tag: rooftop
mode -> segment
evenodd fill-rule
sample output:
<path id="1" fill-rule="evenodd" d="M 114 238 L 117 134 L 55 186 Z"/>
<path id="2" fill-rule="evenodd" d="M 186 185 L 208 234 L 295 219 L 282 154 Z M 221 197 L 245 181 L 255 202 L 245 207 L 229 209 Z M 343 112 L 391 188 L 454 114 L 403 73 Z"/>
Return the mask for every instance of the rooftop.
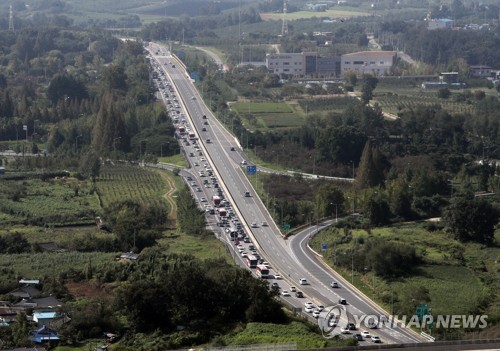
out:
<path id="1" fill-rule="evenodd" d="M 358 52 L 341 55 L 344 56 L 361 56 L 359 55 L 374 57 L 392 57 L 396 55 L 396 52 L 392 51 L 361 51 L 363 52 Z"/>

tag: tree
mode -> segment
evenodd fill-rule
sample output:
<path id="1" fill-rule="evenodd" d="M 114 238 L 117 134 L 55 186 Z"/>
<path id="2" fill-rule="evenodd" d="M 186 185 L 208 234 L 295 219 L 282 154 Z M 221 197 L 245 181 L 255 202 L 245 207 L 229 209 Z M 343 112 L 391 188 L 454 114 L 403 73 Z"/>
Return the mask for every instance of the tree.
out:
<path id="1" fill-rule="evenodd" d="M 440 88 L 437 93 L 438 98 L 444 99 L 448 99 L 450 96 L 451 95 L 451 91 L 447 88 Z"/>
<path id="2" fill-rule="evenodd" d="M 369 219 L 370 223 L 371 224 L 376 226 L 383 225 L 390 223 L 390 219 L 392 215 L 390 209 L 388 202 L 383 197 L 379 196 L 372 195 L 366 203 L 364 207 L 364 212 L 365 216 Z"/>
<path id="3" fill-rule="evenodd" d="M 443 219 L 448 229 L 456 239 L 462 242 L 466 242 L 470 241 L 482 243 L 487 245 L 492 244 L 494 237 L 494 226 L 498 223 L 499 211 L 489 203 L 481 199 L 469 199 L 456 197 L 452 202 L 444 211 Z"/>
<path id="4" fill-rule="evenodd" d="M 90 178 L 94 183 L 100 172 L 101 162 L 99 157 L 95 151 L 91 149 L 85 154 L 81 160 L 79 168 L 79 172 L 85 177 Z"/>
<path id="5" fill-rule="evenodd" d="M 355 182 L 357 188 L 361 189 L 378 186 L 384 183 L 384 161 L 383 156 L 376 145 L 369 139 L 366 143 L 362 154 Z"/>
<path id="6" fill-rule="evenodd" d="M 31 342 L 28 337 L 31 328 L 29 322 L 25 313 L 21 313 L 16 316 L 16 322 L 12 326 L 12 333 L 14 342 L 18 347 L 22 347 L 29 346 Z"/>
<path id="7" fill-rule="evenodd" d="M 75 99 L 79 101 L 84 98 L 88 98 L 88 94 L 87 89 L 84 84 L 76 80 L 73 76 L 66 74 L 61 74 L 55 76 L 51 81 L 47 89 L 47 95 L 48 97 L 54 105 L 61 99 L 65 97 L 71 99 Z"/>

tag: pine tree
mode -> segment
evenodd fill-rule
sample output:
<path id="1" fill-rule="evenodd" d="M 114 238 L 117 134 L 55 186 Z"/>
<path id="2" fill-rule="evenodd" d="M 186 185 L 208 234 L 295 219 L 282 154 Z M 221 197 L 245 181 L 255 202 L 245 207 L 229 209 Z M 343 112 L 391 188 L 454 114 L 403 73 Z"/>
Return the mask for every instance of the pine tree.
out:
<path id="1" fill-rule="evenodd" d="M 382 185 L 384 180 L 384 158 L 382 154 L 376 145 L 373 145 L 373 142 L 369 139 L 366 143 L 362 154 L 357 174 L 356 181 L 356 185 L 357 189 L 362 189 Z"/>

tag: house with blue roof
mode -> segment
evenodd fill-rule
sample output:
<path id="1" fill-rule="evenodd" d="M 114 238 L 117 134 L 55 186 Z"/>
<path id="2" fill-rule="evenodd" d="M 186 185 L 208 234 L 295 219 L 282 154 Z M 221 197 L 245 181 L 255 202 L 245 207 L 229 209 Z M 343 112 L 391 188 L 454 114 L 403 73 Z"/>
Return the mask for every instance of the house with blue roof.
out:
<path id="1" fill-rule="evenodd" d="M 44 325 L 40 328 L 31 332 L 32 336 L 31 340 L 37 343 L 53 342 L 57 342 L 61 341 L 56 331 Z"/>

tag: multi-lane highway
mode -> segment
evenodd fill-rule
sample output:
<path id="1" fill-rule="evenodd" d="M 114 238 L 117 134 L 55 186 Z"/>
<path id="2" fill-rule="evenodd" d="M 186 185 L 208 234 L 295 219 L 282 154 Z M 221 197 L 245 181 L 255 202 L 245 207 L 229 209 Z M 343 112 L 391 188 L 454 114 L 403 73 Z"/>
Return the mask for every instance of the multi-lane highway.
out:
<path id="1" fill-rule="evenodd" d="M 353 315 L 370 315 L 379 316 L 386 313 L 332 270 L 324 266 L 316 256 L 307 248 L 307 241 L 316 228 L 309 228 L 288 240 L 284 239 L 269 213 L 248 180 L 241 163 L 246 158 L 237 141 L 218 121 L 212 113 L 205 105 L 182 65 L 163 48 L 151 43 L 148 48 L 152 56 L 171 81 L 180 107 L 185 113 L 186 122 L 197 137 L 197 149 L 192 150 L 194 156 L 188 157 L 193 169 L 192 175 L 197 185 L 202 183 L 201 172 L 207 169 L 211 170 L 220 187 L 240 220 L 244 229 L 250 236 L 256 249 L 270 264 L 274 272 L 279 272 L 284 279 L 276 281 L 282 290 L 289 290 L 293 286 L 303 291 L 305 298 L 283 297 L 292 306 L 304 308 L 304 301 L 312 301 L 315 305 L 331 306 L 337 304 L 342 297 L 347 300 L 346 308 Z M 383 343 L 412 343 L 424 341 L 419 335 L 408 329 L 397 327 L 386 327 L 369 331 L 380 337 Z M 212 189 L 199 187 L 203 196 L 198 196 L 199 201 L 202 197 L 209 198 Z M 339 282 L 340 288 L 329 287 L 332 281 Z M 214 226 L 215 231 L 219 230 L 219 235 L 224 235 L 223 230 Z M 301 279 L 306 279 L 307 285 L 300 284 Z M 248 190 L 250 196 L 244 196 Z M 364 343 L 370 342 L 368 337 Z M 306 314 L 313 320 L 310 314 Z"/>

